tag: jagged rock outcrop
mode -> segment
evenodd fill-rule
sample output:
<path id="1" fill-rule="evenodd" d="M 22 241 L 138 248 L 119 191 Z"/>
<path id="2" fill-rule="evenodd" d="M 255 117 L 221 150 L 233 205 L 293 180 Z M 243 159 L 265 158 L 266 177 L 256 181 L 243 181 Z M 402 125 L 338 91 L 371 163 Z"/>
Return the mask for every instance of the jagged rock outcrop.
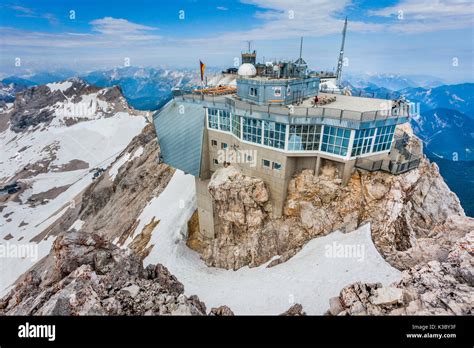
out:
<path id="1" fill-rule="evenodd" d="M 120 111 L 128 112 L 130 110 L 126 101 L 122 94 L 120 87 L 116 86 L 108 88 L 102 88 L 95 86 L 89 84 L 80 78 L 74 77 L 60 83 L 51 84 L 36 86 L 17 93 L 10 116 L 11 129 L 15 132 L 20 132 L 24 131 L 30 127 L 34 127 L 40 125 L 47 125 L 55 118 L 55 114 L 59 105 L 69 102 L 76 104 L 84 100 L 84 96 L 96 93 L 97 99 L 106 103 L 107 108 L 103 109 L 98 106 L 105 117 L 111 116 Z M 74 123 L 73 118 L 80 119 L 81 115 L 76 115 L 73 111 L 69 122 Z M 90 108 L 91 101 L 86 103 L 85 108 Z M 52 88 L 49 86 L 58 86 Z"/>
<path id="2" fill-rule="evenodd" d="M 256 259 L 266 258 L 261 249 L 238 248 L 237 245 L 252 245 L 252 239 L 258 236 L 268 216 L 265 206 L 269 196 L 262 179 L 249 177 L 244 175 L 234 167 L 230 166 L 218 171 L 214 174 L 209 185 L 209 191 L 215 202 L 218 216 L 221 222 L 221 233 L 204 252 L 204 258 L 209 264 L 219 267 L 232 268 L 237 269 L 249 263 L 254 263 Z"/>
<path id="3" fill-rule="evenodd" d="M 315 176 L 312 170 L 304 170 L 290 180 L 283 218 L 271 218 L 271 208 L 268 202 L 269 194 L 262 180 L 244 175 L 232 166 L 218 169 L 209 182 L 209 190 L 213 198 L 220 226 L 213 241 L 203 249 L 202 257 L 209 265 L 231 269 L 237 269 L 243 266 L 258 266 L 279 255 L 278 259 L 272 261 L 270 266 L 286 261 L 311 239 L 338 230 L 349 232 L 367 223 L 371 224 L 372 237 L 376 246 L 390 264 L 400 269 L 405 269 L 427 260 L 445 260 L 453 243 L 470 231 L 474 220 L 466 217 L 457 197 L 448 187 L 439 173 L 437 165 L 423 158 L 418 169 L 398 175 L 382 172 L 355 171 L 347 185 L 343 186 L 333 167 L 323 167 L 321 175 Z"/>
<path id="4" fill-rule="evenodd" d="M 467 233 L 473 220 L 466 217 L 456 195 L 450 191 L 440 174 L 437 165 L 423 159 L 418 169 L 397 176 L 382 172 L 369 173 L 364 171 L 356 171 L 347 186 L 342 186 L 328 172 L 316 178 L 311 171 L 305 170 L 290 182 L 284 216 L 294 216 L 311 236 L 323 235 L 335 230 L 351 231 L 370 221 L 373 241 L 389 263 L 400 269 L 412 266 L 423 260 L 441 259 L 446 257 L 452 243 Z"/>
<path id="5" fill-rule="evenodd" d="M 234 316 L 234 314 L 232 310 L 227 306 L 219 306 L 221 307 L 212 308 L 209 314 L 209 316 Z"/>
<path id="6" fill-rule="evenodd" d="M 0 314 L 15 315 L 206 315 L 205 305 L 196 296 L 186 297 L 181 283 L 162 265 L 150 265 L 144 270 L 141 259 L 129 252 L 121 249 L 96 234 L 69 232 L 58 236 L 48 257 L 29 272 L 24 277 L 7 296 L 0 300 Z"/>
<path id="7" fill-rule="evenodd" d="M 283 313 L 280 314 L 280 316 L 305 316 L 306 314 L 303 310 L 303 308 L 301 304 L 293 304 L 288 310 Z"/>
<path id="8" fill-rule="evenodd" d="M 339 296 L 331 299 L 330 304 L 329 314 L 334 315 L 451 315 L 463 315 L 474 314 L 474 230 L 454 244 L 445 262 L 433 261 L 419 264 L 403 272 L 401 281 L 388 286 L 377 284 L 357 283 L 349 285 L 342 289 Z"/>

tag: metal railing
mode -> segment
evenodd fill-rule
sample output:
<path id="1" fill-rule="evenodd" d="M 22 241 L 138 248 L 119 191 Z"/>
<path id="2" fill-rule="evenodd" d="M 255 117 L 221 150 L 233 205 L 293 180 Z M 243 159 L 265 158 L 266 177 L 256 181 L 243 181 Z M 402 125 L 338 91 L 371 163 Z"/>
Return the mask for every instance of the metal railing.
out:
<path id="1" fill-rule="evenodd" d="M 362 158 L 357 158 L 356 160 L 355 167 L 361 169 L 371 172 L 379 171 L 383 171 L 388 172 L 392 174 L 401 174 L 417 168 L 421 162 L 421 158 L 414 159 L 409 161 L 398 162 L 393 160 L 378 160 L 376 161 L 368 159 Z M 383 164 L 386 163 L 386 165 Z"/>
<path id="2" fill-rule="evenodd" d="M 357 168 L 366 170 L 371 172 L 376 171 L 382 170 L 383 160 L 378 160 L 376 161 L 364 158 L 357 158 L 355 163 L 355 167 Z"/>
<path id="3" fill-rule="evenodd" d="M 390 159 L 388 155 L 385 160 L 373 160 L 365 158 L 356 158 L 355 167 L 372 172 L 379 170 L 385 171 L 395 175 L 407 172 L 418 167 L 421 162 L 421 156 L 414 155 L 406 149 L 406 145 L 409 143 L 410 137 L 405 131 L 402 135 L 395 138 L 393 147 L 398 153 L 402 155 L 403 159 L 397 160 Z"/>
<path id="4" fill-rule="evenodd" d="M 273 114 L 292 117 L 315 117 L 364 122 L 369 122 L 409 116 L 409 106 L 405 105 L 389 110 L 384 110 L 368 111 L 364 112 L 349 110 L 315 106 L 316 107 L 306 107 L 290 105 L 286 106 L 268 104 L 264 105 L 254 104 L 238 100 L 233 97 L 222 95 L 218 96 L 201 94 L 183 94 L 175 97 L 175 99 L 179 100 L 197 102 L 205 101 L 213 104 L 220 103 L 224 103 L 229 106 L 250 115 L 254 112 Z"/>
<path id="5" fill-rule="evenodd" d="M 408 160 L 411 160 L 413 156 L 411 152 L 410 152 L 406 149 L 406 145 L 408 144 L 410 138 L 408 134 L 404 131 L 402 136 L 395 136 L 394 146 L 399 153 Z"/>
<path id="6" fill-rule="evenodd" d="M 402 162 L 390 161 L 388 165 L 388 169 L 390 173 L 395 174 L 401 174 L 413 169 L 418 168 L 419 165 L 421 161 L 421 158 L 418 158 L 413 160 Z"/>

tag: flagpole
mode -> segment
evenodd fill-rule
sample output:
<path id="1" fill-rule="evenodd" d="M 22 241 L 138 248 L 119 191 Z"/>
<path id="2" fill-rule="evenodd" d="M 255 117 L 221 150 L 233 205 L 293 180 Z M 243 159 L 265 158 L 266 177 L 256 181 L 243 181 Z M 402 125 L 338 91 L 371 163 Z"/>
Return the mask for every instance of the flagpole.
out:
<path id="1" fill-rule="evenodd" d="M 204 72 L 203 65 L 204 65 L 201 60 L 199 60 L 200 66 L 201 83 L 201 95 L 203 100 L 204 96 L 203 98 L 204 81 Z"/>

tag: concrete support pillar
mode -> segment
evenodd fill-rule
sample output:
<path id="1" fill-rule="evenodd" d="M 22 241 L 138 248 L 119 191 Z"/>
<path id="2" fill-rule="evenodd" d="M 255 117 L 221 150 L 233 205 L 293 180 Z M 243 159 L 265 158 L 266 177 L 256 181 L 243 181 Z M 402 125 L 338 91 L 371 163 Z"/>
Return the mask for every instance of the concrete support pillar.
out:
<path id="1" fill-rule="evenodd" d="M 347 185 L 351 177 L 355 164 L 355 160 L 352 160 L 345 163 L 342 175 L 342 183 L 343 185 Z"/>
<path id="2" fill-rule="evenodd" d="M 207 187 L 210 180 L 203 180 L 199 178 L 195 178 L 196 189 L 197 201 L 199 221 L 200 235 L 201 240 L 206 240 L 213 239 L 215 235 L 216 226 L 215 225 L 217 219 L 214 218 L 214 210 L 212 198 L 209 193 Z"/>
<path id="3" fill-rule="evenodd" d="M 316 160 L 315 172 L 315 176 L 319 176 L 321 164 L 321 158 L 319 155 Z"/>

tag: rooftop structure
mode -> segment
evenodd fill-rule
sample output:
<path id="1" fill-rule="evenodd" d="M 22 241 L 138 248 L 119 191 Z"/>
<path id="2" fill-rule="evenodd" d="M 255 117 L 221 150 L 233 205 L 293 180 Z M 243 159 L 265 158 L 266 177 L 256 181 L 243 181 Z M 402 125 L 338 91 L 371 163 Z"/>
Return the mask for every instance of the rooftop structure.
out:
<path id="1" fill-rule="evenodd" d="M 347 183 L 354 169 L 385 170 L 395 174 L 418 167 L 419 159 L 403 150 L 403 142 L 394 141 L 397 125 L 409 122 L 410 112 L 409 105 L 403 101 L 386 100 L 320 92 L 321 77 L 309 73 L 305 60 L 301 57 L 302 45 L 301 40 L 300 57 L 295 61 L 254 64 L 254 52 L 242 54 L 242 64 L 238 70 L 236 89 L 232 87 L 205 88 L 190 94 L 178 95 L 153 116 L 161 149 L 161 160 L 196 177 L 201 238 L 212 238 L 219 226 L 215 218 L 212 198 L 206 188 L 212 174 L 220 167 L 231 163 L 241 169 L 244 174 L 263 178 L 270 192 L 274 216 L 282 215 L 288 184 L 293 175 L 303 169 L 312 169 L 318 176 L 323 166 L 333 166 L 339 174 L 342 184 Z"/>

